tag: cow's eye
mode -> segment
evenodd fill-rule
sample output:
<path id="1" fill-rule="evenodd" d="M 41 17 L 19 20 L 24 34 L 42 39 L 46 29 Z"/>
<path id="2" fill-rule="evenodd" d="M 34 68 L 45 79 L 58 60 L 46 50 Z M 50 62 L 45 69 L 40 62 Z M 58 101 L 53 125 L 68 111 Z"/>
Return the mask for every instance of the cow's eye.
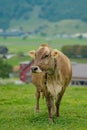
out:
<path id="1" fill-rule="evenodd" d="M 42 59 L 49 57 L 49 55 L 47 54 L 43 56 Z"/>

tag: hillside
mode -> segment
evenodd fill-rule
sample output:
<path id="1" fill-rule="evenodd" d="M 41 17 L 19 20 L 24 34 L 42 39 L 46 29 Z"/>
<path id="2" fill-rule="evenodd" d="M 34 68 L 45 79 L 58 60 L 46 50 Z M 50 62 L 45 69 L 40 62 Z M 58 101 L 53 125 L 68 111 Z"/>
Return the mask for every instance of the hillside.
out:
<path id="1" fill-rule="evenodd" d="M 54 34 L 59 32 L 62 33 L 67 32 L 71 33 L 76 32 L 87 32 L 87 12 L 86 14 L 87 10 L 86 4 L 87 6 L 87 0 L 66 0 L 67 1 L 63 0 L 31 0 L 9 0 L 7 1 L 5 0 L 1 1 L 0 2 L 0 28 L 6 29 L 13 28 L 20 28 L 25 30 L 26 31 L 33 31 L 42 33 L 44 36 L 47 31 L 49 33 L 52 30 Z M 69 25 L 69 29 L 67 29 L 67 25 Z M 50 29 L 51 27 L 51 30 Z M 54 30 L 56 31 L 53 31 Z"/>

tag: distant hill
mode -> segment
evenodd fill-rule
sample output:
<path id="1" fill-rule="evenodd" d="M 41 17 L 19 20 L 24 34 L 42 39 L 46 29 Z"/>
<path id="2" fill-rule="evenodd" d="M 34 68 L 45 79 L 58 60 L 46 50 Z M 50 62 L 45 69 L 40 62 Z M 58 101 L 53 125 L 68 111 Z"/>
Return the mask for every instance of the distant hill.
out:
<path id="1" fill-rule="evenodd" d="M 82 32 L 87 32 L 87 28 L 85 28 L 87 25 L 87 0 L 7 0 L 9 1 L 4 0 L 2 1 L 0 1 L 0 28 L 6 29 L 11 28 L 20 28 L 25 30 L 29 30 L 38 32 L 38 31 L 45 35 L 46 30 L 51 31 L 51 30 L 48 28 L 53 27 L 52 31 L 57 28 L 60 30 L 60 26 L 64 30 L 60 33 L 67 32 L 66 20 L 69 24 L 73 23 L 75 25 L 73 25 L 75 29 L 71 31 L 77 32 L 81 31 L 82 28 Z M 69 28 L 70 31 L 72 28 L 72 24 Z M 65 21 L 63 22 L 61 23 L 61 21 Z M 56 31 L 53 32 L 56 33 Z M 62 24 L 62 26 L 60 25 Z"/>

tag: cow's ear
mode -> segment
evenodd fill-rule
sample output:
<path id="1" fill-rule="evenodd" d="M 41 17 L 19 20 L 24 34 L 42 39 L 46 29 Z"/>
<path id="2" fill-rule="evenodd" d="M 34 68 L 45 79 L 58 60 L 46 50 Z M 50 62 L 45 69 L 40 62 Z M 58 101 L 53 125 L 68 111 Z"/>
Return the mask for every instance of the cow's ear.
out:
<path id="1" fill-rule="evenodd" d="M 33 50 L 29 52 L 29 56 L 33 58 L 34 60 L 35 58 L 36 52 L 34 51 L 36 50 Z"/>
<path id="2" fill-rule="evenodd" d="M 54 59 L 55 58 L 58 56 L 58 50 L 57 49 L 53 49 L 51 55 Z"/>

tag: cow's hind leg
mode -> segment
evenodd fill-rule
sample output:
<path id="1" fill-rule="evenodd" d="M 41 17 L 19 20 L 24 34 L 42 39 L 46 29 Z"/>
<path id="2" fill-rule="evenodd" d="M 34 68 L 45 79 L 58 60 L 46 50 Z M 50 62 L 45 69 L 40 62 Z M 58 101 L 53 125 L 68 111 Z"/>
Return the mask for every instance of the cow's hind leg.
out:
<path id="1" fill-rule="evenodd" d="M 62 97 L 64 93 L 64 91 L 62 91 L 58 96 L 58 97 L 55 103 L 56 107 L 56 116 L 59 117 L 59 109 Z"/>
<path id="2" fill-rule="evenodd" d="M 40 97 L 40 93 L 37 89 L 36 94 L 36 112 L 39 112 L 39 101 Z"/>

